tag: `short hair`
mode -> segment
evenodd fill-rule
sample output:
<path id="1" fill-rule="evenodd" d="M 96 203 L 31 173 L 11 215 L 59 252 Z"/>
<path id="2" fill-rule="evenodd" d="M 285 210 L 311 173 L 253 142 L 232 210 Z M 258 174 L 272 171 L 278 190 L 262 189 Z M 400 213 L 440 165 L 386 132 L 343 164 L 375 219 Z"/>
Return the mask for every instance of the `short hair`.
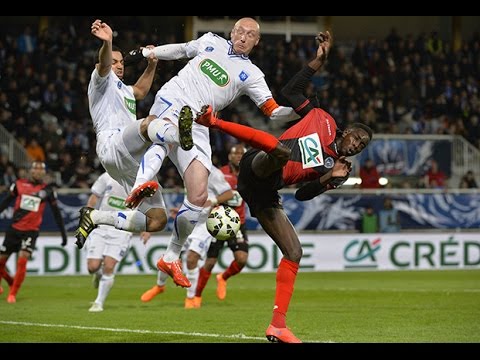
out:
<path id="1" fill-rule="evenodd" d="M 349 127 L 349 128 L 354 129 L 363 129 L 369 136 L 370 140 L 372 140 L 373 136 L 373 130 L 368 126 L 364 124 L 360 123 L 355 123 L 350 126 Z"/>
<path id="2" fill-rule="evenodd" d="M 119 52 L 121 53 L 123 58 L 125 58 L 125 54 L 121 48 L 117 46 L 113 45 L 112 46 L 112 52 Z M 97 60 L 98 61 L 100 61 L 99 56 L 100 58 L 100 51 L 102 47 L 100 47 L 97 52 L 98 55 Z"/>

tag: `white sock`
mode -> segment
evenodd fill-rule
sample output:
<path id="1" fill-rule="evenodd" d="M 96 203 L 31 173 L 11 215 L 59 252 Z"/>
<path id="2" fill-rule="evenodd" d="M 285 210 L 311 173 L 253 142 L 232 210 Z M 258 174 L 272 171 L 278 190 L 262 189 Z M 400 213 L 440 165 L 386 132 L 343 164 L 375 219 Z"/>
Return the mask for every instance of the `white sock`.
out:
<path id="1" fill-rule="evenodd" d="M 117 214 L 117 211 L 107 211 L 93 210 L 90 214 L 90 216 L 94 224 L 99 225 L 108 225 L 115 226 Z"/>
<path id="2" fill-rule="evenodd" d="M 180 209 L 176 218 L 175 219 L 174 230 L 164 257 L 164 262 L 171 262 L 179 259 L 181 251 L 188 237 L 192 232 L 199 219 L 203 209 L 203 207 L 198 207 L 189 203 L 185 198 L 184 203 Z"/>
<path id="3" fill-rule="evenodd" d="M 104 274 L 100 280 L 97 297 L 95 301 L 95 303 L 97 303 L 103 306 L 104 303 L 112 287 L 113 287 L 115 275 L 114 274 L 110 275 L 106 275 Z"/>
<path id="4" fill-rule="evenodd" d="M 114 225 L 116 229 L 127 231 L 135 233 L 139 233 L 147 231 L 147 220 L 146 216 L 142 213 L 138 211 L 120 211 L 122 212 L 117 212 L 116 221 Z"/>
<path id="5" fill-rule="evenodd" d="M 197 266 L 193 269 L 188 269 L 186 274 L 188 279 L 191 283 L 191 287 L 187 289 L 187 298 L 191 298 L 190 299 L 195 297 L 196 289 L 198 281 L 199 273 L 199 267 Z"/>
<path id="6" fill-rule="evenodd" d="M 160 170 L 164 160 L 168 154 L 167 149 L 164 145 L 159 145 L 155 144 L 148 149 L 145 153 L 143 157 L 137 173 L 136 181 L 132 189 L 135 189 L 139 186 L 143 184 L 156 178 L 156 176 Z"/>
<path id="7" fill-rule="evenodd" d="M 148 135 L 150 140 L 155 144 L 165 145 L 166 144 L 174 144 L 179 145 L 179 139 L 178 128 L 172 123 L 168 121 L 158 118 L 153 120 L 148 127 Z"/>
<path id="8" fill-rule="evenodd" d="M 160 286 L 165 286 L 166 282 L 169 277 L 170 276 L 162 271 L 158 271 L 157 276 L 157 285 Z"/>

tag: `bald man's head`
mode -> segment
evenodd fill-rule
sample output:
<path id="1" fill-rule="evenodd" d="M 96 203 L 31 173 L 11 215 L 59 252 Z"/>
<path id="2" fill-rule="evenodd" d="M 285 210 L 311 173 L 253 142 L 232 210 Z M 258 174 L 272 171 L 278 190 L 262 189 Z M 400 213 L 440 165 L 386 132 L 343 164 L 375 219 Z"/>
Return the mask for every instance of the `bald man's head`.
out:
<path id="1" fill-rule="evenodd" d="M 259 44 L 260 36 L 260 26 L 258 22 L 252 18 L 243 18 L 237 21 L 231 33 L 231 39 L 233 46 L 234 50 L 236 54 L 248 56 L 254 47 Z"/>

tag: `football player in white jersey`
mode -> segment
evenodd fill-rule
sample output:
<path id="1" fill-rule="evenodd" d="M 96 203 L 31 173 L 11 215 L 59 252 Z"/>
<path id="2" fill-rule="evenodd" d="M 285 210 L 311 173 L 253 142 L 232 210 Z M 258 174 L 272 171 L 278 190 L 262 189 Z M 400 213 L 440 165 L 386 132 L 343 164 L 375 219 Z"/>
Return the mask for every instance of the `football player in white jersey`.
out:
<path id="1" fill-rule="evenodd" d="M 137 55 L 150 56 L 154 54 L 160 60 L 173 60 L 185 58 L 191 58 L 190 62 L 174 77 L 158 91 L 150 114 L 158 117 L 149 124 L 148 131 L 149 138 L 153 143 L 164 144 L 169 151 L 169 156 L 183 178 L 187 193 L 184 203 L 175 221 L 175 234 L 164 255 L 156 265 L 160 268 L 165 268 L 165 263 L 170 263 L 178 259 L 184 243 L 198 221 L 203 221 L 200 217 L 208 195 L 207 191 L 208 175 L 212 165 L 209 130 L 193 122 L 192 115 L 200 112 L 203 105 L 210 103 L 215 112 L 222 110 L 242 95 L 246 95 L 272 119 L 288 121 L 299 118 L 292 108 L 280 107 L 275 101 L 265 81 L 263 72 L 251 62 L 248 56 L 260 40 L 260 26 L 253 18 L 242 18 L 235 24 L 229 41 L 212 33 L 207 33 L 200 38 L 189 43 L 165 45 L 150 49 L 144 49 Z M 157 147 L 152 147 L 145 154 L 138 172 L 136 181 L 126 203 L 127 207 L 135 208 L 142 200 L 146 188 L 153 186 L 152 182 L 162 165 L 165 157 L 159 156 Z"/>
<path id="2" fill-rule="evenodd" d="M 115 228 L 109 225 L 101 225 L 90 233 L 86 242 L 87 254 L 87 265 L 89 273 L 94 275 L 93 280 L 94 287 L 98 289 L 97 297 L 89 310 L 91 312 L 99 312 L 103 311 L 103 305 L 114 283 L 116 265 L 125 257 L 131 245 L 132 233 L 115 229 Z M 127 194 L 124 188 L 106 172 L 96 180 L 91 189 L 92 193 L 89 198 L 87 204 L 88 207 L 104 211 L 124 211 Z M 150 233 L 145 232 L 140 235 L 145 244 L 150 238 Z"/>
<path id="3" fill-rule="evenodd" d="M 158 60 L 153 56 L 149 57 L 147 68 L 134 86 L 128 86 L 123 83 L 124 68 L 122 52 L 113 47 L 113 32 L 109 25 L 97 19 L 91 26 L 91 33 L 103 42 L 99 55 L 99 62 L 92 74 L 88 91 L 90 111 L 97 137 L 97 154 L 102 164 L 109 174 L 124 187 L 127 193 L 131 191 L 144 153 L 153 144 L 148 140 L 147 131 L 147 124 L 155 117 L 151 116 L 142 120 L 136 121 L 136 100 L 144 98 L 150 89 L 153 81 Z M 153 182 L 151 186 L 144 189 L 143 196 L 149 197 L 136 211 L 99 211 L 86 206 L 80 210 L 79 226 L 75 235 L 77 239 L 77 247 L 82 248 L 88 236 L 99 224 L 115 226 L 116 229 L 139 233 L 146 231 L 155 232 L 163 230 L 167 223 L 167 217 L 164 200 L 158 189 L 158 183 Z M 179 260 L 166 264 L 167 270 L 175 273 L 174 280 L 178 286 L 189 287 L 190 283 L 181 270 L 181 264 Z M 155 145 L 157 153 L 166 154 L 167 150 L 163 145 Z"/>
<path id="4" fill-rule="evenodd" d="M 209 197 L 205 206 L 202 211 L 205 215 L 200 218 L 203 220 L 197 223 L 193 231 L 188 237 L 183 249 L 186 253 L 186 269 L 187 276 L 192 285 L 187 291 L 187 295 L 185 301 L 185 309 L 199 308 L 201 305 L 201 297 L 195 296 L 199 273 L 198 261 L 205 260 L 207 252 L 213 239 L 207 229 L 206 220 L 212 208 L 219 204 L 225 204 L 234 198 L 234 193 L 230 185 L 226 180 L 224 174 L 216 167 L 212 166 L 210 175 L 208 181 L 208 191 Z M 165 285 L 169 275 L 159 270 L 157 277 L 157 284 L 142 295 L 140 299 L 144 302 L 150 302 L 156 296 L 165 291 Z"/>

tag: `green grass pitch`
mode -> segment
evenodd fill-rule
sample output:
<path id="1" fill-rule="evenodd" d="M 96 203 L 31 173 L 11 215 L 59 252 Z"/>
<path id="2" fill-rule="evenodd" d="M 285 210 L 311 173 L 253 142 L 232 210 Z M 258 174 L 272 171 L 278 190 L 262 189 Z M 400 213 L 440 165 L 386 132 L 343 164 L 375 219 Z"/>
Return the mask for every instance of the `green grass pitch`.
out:
<path id="1" fill-rule="evenodd" d="M 265 332 L 271 318 L 275 287 L 275 274 L 241 274 L 229 280 L 226 300 L 222 302 L 215 297 L 216 282 L 213 275 L 205 288 L 202 309 L 186 310 L 182 307 L 186 291 L 175 287 L 171 281 L 167 284 L 167 291 L 146 305 L 140 301 L 141 294 L 155 283 L 155 276 L 116 276 L 115 284 L 106 302 L 102 313 L 89 313 L 88 308 L 97 295 L 89 277 L 27 277 L 18 295 L 16 304 L 7 304 L 6 299 L 8 286 L 2 282 L 5 292 L 0 298 L 0 342 L 7 343 L 234 343 L 266 343 Z M 480 270 L 459 271 L 306 273 L 299 272 L 287 320 L 288 325 L 303 342 L 366 343 L 480 343 Z"/>

